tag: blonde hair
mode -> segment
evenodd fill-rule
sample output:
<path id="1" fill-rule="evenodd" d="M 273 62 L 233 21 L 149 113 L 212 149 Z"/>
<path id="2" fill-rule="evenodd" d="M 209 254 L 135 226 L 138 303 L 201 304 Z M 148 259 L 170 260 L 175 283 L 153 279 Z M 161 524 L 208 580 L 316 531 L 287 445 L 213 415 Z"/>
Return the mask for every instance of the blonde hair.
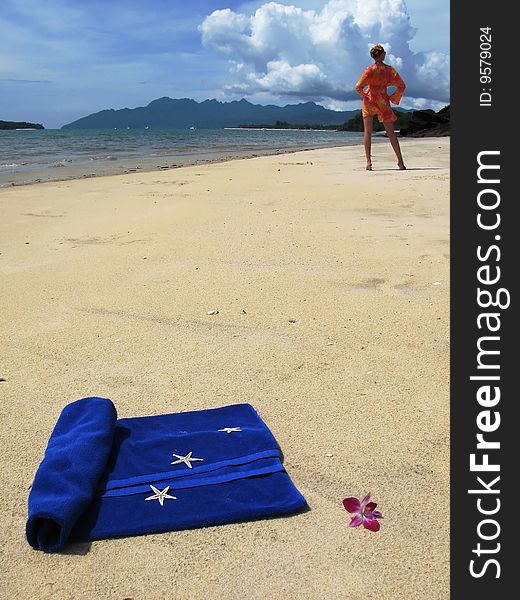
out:
<path id="1" fill-rule="evenodd" d="M 378 43 L 372 47 L 370 51 L 370 55 L 373 59 L 377 59 L 380 56 L 385 53 L 385 51 L 382 45 Z"/>

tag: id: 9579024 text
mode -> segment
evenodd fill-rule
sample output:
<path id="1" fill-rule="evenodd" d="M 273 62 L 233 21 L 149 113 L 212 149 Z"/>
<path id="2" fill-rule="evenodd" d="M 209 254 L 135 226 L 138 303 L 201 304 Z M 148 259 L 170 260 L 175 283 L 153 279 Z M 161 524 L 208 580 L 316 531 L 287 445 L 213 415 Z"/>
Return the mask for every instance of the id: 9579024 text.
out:
<path id="1" fill-rule="evenodd" d="M 492 78 L 492 40 L 491 27 L 480 27 L 480 44 L 479 48 L 480 52 L 480 82 L 482 85 L 482 90 L 479 97 L 479 103 L 481 107 L 490 107 L 492 102 L 492 90 L 491 86 Z"/>

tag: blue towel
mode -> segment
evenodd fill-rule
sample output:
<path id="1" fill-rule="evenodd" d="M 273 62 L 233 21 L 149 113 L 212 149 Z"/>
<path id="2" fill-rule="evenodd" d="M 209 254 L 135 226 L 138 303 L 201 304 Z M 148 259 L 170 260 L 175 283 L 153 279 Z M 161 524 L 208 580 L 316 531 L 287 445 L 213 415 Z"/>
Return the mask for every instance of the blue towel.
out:
<path id="1" fill-rule="evenodd" d="M 50 438 L 44 458 L 37 472 L 29 497 L 29 515 L 26 527 L 27 541 L 35 548 L 49 552 L 57 551 L 68 541 L 83 541 L 170 531 L 293 514 L 306 508 L 306 501 L 292 483 L 282 464 L 281 450 L 272 434 L 251 405 L 240 404 L 207 410 L 116 420 L 116 411 L 111 401 L 103 398 L 84 398 L 65 407 Z"/>

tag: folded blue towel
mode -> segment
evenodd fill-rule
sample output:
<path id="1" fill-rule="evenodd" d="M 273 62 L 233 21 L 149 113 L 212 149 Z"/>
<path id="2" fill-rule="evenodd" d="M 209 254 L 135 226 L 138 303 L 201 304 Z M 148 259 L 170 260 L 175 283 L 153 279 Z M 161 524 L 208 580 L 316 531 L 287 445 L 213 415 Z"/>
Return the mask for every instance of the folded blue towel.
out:
<path id="1" fill-rule="evenodd" d="M 50 552 L 57 551 L 69 540 L 82 541 L 169 531 L 293 514 L 306 508 L 306 501 L 292 483 L 282 465 L 280 448 L 272 434 L 251 405 L 241 404 L 199 411 L 116 420 L 116 411 L 111 401 L 103 398 L 84 398 L 65 407 L 52 434 L 43 460 L 36 474 L 29 498 L 29 516 L 26 528 L 28 542 L 35 548 Z"/>

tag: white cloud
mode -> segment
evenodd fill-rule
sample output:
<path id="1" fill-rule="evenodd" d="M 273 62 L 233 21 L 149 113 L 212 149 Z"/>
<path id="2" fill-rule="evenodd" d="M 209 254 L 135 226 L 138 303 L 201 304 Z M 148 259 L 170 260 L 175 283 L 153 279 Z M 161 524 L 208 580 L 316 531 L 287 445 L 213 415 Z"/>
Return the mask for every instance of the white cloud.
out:
<path id="1" fill-rule="evenodd" d="M 227 9 L 214 11 L 199 26 L 204 47 L 230 55 L 230 82 L 223 91 L 252 95 L 268 92 L 274 95 L 340 102 L 357 99 L 354 87 L 365 66 L 372 62 L 368 53 L 370 47 L 377 42 L 382 43 L 387 51 L 386 62 L 395 66 L 407 84 L 406 96 L 411 100 L 429 100 L 444 103 L 449 101 L 449 56 L 439 52 L 412 52 L 410 43 L 417 31 L 412 25 L 404 0 L 329 0 L 320 11 L 303 9 L 295 6 L 269 2 L 262 5 L 250 16 Z"/>
<path id="2" fill-rule="evenodd" d="M 244 33 L 249 24 L 249 18 L 244 15 L 236 13 L 229 9 L 214 11 L 199 27 L 203 37 L 208 45 L 226 54 L 234 54 L 238 51 L 242 55 L 248 55 L 249 39 L 247 33 Z"/>

